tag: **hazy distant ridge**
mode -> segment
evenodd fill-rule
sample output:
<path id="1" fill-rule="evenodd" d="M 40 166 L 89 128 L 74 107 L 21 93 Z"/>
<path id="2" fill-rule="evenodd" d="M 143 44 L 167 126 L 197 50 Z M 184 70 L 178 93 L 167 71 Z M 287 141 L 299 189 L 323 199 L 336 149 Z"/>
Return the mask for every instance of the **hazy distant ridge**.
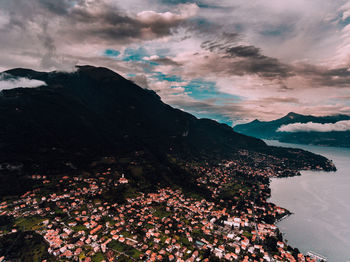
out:
<path id="1" fill-rule="evenodd" d="M 318 117 L 310 115 L 300 115 L 292 112 L 281 118 L 271 121 L 264 121 L 255 120 L 249 123 L 235 126 L 234 130 L 240 133 L 264 139 L 275 139 L 284 142 L 320 145 L 331 146 L 350 147 L 350 115 L 339 115 Z"/>

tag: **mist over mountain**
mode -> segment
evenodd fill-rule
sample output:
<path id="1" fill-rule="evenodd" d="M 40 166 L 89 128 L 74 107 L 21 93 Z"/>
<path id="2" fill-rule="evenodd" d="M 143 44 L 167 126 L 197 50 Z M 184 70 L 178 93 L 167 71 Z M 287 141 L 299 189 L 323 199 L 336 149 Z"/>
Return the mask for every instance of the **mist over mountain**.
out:
<path id="1" fill-rule="evenodd" d="M 235 126 L 234 129 L 236 132 L 263 139 L 274 139 L 283 142 L 318 145 L 331 146 L 350 147 L 350 116 L 340 114 L 338 115 L 318 117 L 310 115 L 303 115 L 292 112 L 281 118 L 271 121 L 263 121 L 255 120 L 249 123 Z"/>

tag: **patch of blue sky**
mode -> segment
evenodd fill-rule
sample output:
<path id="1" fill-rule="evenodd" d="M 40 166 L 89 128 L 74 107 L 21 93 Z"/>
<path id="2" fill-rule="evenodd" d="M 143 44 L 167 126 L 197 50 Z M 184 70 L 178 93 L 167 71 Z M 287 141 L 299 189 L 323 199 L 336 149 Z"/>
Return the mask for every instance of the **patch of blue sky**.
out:
<path id="1" fill-rule="evenodd" d="M 104 54 L 105 56 L 114 58 L 119 56 L 121 54 L 118 50 L 112 49 L 106 49 L 104 52 Z"/>
<path id="2" fill-rule="evenodd" d="M 142 47 L 140 47 L 136 49 L 132 48 L 126 48 L 123 54 L 122 59 L 123 61 L 127 61 L 127 62 L 131 61 L 132 62 L 136 62 L 145 61 L 144 59 L 145 57 L 150 56 L 149 55 L 146 49 Z"/>
<path id="3" fill-rule="evenodd" d="M 198 7 L 202 8 L 213 9 L 224 9 L 226 8 L 220 5 L 209 4 L 201 3 L 197 3 Z"/>
<path id="4" fill-rule="evenodd" d="M 121 59 L 122 61 L 131 62 L 142 62 L 152 66 L 156 66 L 160 64 L 159 63 L 145 59 L 145 58 L 150 56 L 150 52 L 148 51 L 143 47 L 138 47 L 140 48 L 129 48 L 125 49 Z M 165 57 L 158 53 L 167 53 L 169 51 L 166 49 L 161 49 L 159 50 L 157 50 L 156 53 L 159 57 Z M 149 73 L 150 73 L 150 71 L 146 72 Z"/>
<path id="5" fill-rule="evenodd" d="M 161 72 L 153 72 L 153 76 L 152 74 L 151 78 L 154 78 L 160 81 L 176 82 L 180 83 L 185 81 L 179 76 L 175 75 L 168 75 Z"/>
<path id="6" fill-rule="evenodd" d="M 350 24 L 350 17 L 348 17 L 345 19 L 343 19 L 343 12 L 339 12 L 337 16 L 336 16 L 328 22 L 330 23 L 328 24 L 336 24 L 342 28 L 343 28 L 349 24 Z"/>
<path id="7" fill-rule="evenodd" d="M 216 99 L 215 103 L 219 105 L 224 103 L 227 101 L 233 102 L 237 102 L 242 100 L 240 96 L 225 93 L 218 91 L 218 89 L 215 82 L 207 81 L 206 81 L 202 79 L 195 79 L 191 81 L 185 86 L 183 86 L 190 97 L 195 98 L 193 99 L 199 100 Z"/>
<path id="8" fill-rule="evenodd" d="M 156 66 L 160 64 L 154 61 L 144 60 L 143 61 L 143 62 L 147 63 L 152 66 Z"/>
<path id="9" fill-rule="evenodd" d="M 347 17 L 347 18 L 343 20 L 344 19 L 339 19 L 339 22 L 338 22 L 341 27 L 344 27 L 348 25 L 349 23 L 350 25 L 350 17 Z"/>
<path id="10" fill-rule="evenodd" d="M 286 24 L 282 24 L 260 31 L 260 33 L 261 35 L 271 37 L 284 36 L 289 34 L 293 32 L 294 28 L 293 29 L 293 25 Z"/>

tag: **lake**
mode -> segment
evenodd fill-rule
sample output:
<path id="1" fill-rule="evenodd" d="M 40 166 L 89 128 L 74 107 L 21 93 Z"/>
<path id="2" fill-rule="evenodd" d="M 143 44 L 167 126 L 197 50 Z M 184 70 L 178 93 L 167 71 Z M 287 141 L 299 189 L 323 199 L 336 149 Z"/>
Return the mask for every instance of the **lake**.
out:
<path id="1" fill-rule="evenodd" d="M 350 149 L 346 148 L 341 148 L 301 145 L 282 143 L 275 141 L 265 141 L 270 145 L 301 148 L 324 156 L 332 160 L 336 166 L 338 170 L 337 172 L 325 172 L 303 171 L 301 176 L 286 178 L 275 178 L 271 179 L 271 198 L 268 200 L 295 213 L 277 224 L 290 245 L 297 248 L 305 254 L 309 251 L 313 251 L 327 257 L 329 262 L 343 262 L 350 261 Z"/>

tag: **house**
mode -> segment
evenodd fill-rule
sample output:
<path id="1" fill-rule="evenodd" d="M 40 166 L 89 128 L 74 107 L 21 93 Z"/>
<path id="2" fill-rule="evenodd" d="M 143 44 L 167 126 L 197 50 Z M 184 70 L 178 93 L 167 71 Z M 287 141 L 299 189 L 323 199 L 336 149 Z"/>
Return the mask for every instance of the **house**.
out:
<path id="1" fill-rule="evenodd" d="M 124 174 L 121 175 L 123 176 L 119 179 L 119 183 L 122 184 L 127 184 L 128 182 L 128 181 L 124 176 Z"/>

